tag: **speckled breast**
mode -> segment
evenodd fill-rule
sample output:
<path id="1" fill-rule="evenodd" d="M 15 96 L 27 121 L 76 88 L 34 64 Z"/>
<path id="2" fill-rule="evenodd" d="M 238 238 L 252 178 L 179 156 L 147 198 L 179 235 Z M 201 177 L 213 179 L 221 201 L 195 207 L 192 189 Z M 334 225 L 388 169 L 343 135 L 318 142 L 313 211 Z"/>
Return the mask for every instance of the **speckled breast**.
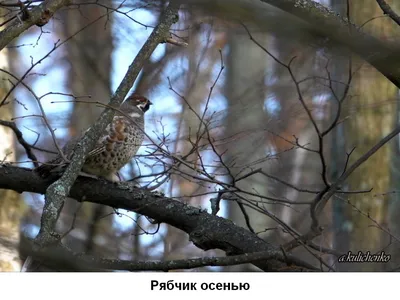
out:
<path id="1" fill-rule="evenodd" d="M 119 118 L 113 122 L 111 126 L 107 127 L 105 135 L 100 140 L 98 144 L 101 151 L 97 152 L 86 160 L 85 166 L 91 169 L 98 169 L 100 173 L 117 171 L 130 161 L 137 152 L 141 145 L 144 139 L 143 131 L 128 121 L 121 118 Z"/>

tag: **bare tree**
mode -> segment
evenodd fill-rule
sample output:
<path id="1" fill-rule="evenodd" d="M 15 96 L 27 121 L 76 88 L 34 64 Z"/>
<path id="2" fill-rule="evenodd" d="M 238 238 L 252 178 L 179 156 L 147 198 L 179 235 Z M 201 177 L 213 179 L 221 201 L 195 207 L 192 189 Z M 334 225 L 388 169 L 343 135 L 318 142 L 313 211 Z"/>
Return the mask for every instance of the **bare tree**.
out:
<path id="1" fill-rule="evenodd" d="M 397 253 L 394 246 L 400 239 L 389 226 L 387 196 L 390 190 L 392 155 L 388 144 L 400 131 L 393 109 L 399 86 L 398 45 L 386 37 L 398 32 L 397 16 L 389 5 L 369 0 L 367 12 L 349 5 L 339 16 L 323 5 L 308 1 L 298 6 L 294 0 L 264 1 L 249 0 L 221 1 L 196 0 L 163 2 L 70 2 L 59 0 L 51 0 L 35 5 L 30 2 L 1 4 L 7 11 L 0 37 L 0 49 L 4 49 L 11 41 L 36 24 L 40 29 L 36 44 L 43 43 L 50 25 L 57 27 L 58 19 L 52 16 L 61 9 L 67 14 L 81 15 L 80 22 L 63 24 L 65 35 L 37 59 L 32 57 L 25 72 L 17 75 L 4 68 L 4 82 L 11 81 L 0 101 L 0 113 L 9 109 L 10 93 L 24 88 L 40 111 L 16 116 L 1 114 L 1 125 L 16 135 L 29 160 L 37 166 L 36 152 L 51 149 L 62 158 L 63 173 L 44 179 L 31 169 L 16 165 L 15 158 L 7 157 L 0 166 L 0 189 L 45 194 L 44 202 L 40 202 L 40 228 L 35 238 L 21 239 L 22 257 L 29 257 L 24 265 L 39 263 L 52 270 L 165 270 L 250 264 L 264 271 L 324 271 L 347 270 L 339 259 L 349 251 L 361 251 Z M 154 108 L 144 131 L 145 141 L 118 183 L 78 176 L 88 154 L 116 112 L 133 86 L 136 92 L 152 96 Z M 114 93 L 109 89 L 112 40 L 117 30 L 130 30 L 128 25 L 110 22 L 117 15 L 147 31 L 136 57 L 129 64 L 123 56 L 124 75 Z M 54 91 L 43 93 L 29 80 L 38 65 L 64 49 L 75 54 L 76 61 L 71 60 L 72 83 L 67 92 Z M 74 103 L 71 126 L 89 127 L 69 158 L 63 151 L 53 118 L 49 118 L 44 103 L 54 94 L 68 98 L 55 103 Z M 130 226 L 111 221 L 95 235 L 89 233 L 85 218 L 63 207 L 68 197 L 82 203 L 94 203 L 101 208 L 95 217 L 100 219 L 118 216 L 129 221 Z M 26 118 L 38 118 L 50 138 L 40 148 L 20 134 Z M 98 252 L 69 243 L 71 236 L 81 236 L 88 244 L 95 242 L 107 251 Z M 367 270 L 389 270 L 397 268 L 393 262 L 385 261 L 369 266 Z M 61 213 L 68 213 L 72 226 L 58 226 Z M 138 10 L 155 19 L 154 23 L 133 13 Z M 390 18 L 373 19 L 382 9 Z M 99 108 L 104 109 L 95 122 L 93 116 Z M 32 126 L 35 131 L 40 140 L 44 131 Z M 353 270 L 366 270 L 366 266 L 356 264 Z M 136 122 L 126 113 L 127 122 Z"/>

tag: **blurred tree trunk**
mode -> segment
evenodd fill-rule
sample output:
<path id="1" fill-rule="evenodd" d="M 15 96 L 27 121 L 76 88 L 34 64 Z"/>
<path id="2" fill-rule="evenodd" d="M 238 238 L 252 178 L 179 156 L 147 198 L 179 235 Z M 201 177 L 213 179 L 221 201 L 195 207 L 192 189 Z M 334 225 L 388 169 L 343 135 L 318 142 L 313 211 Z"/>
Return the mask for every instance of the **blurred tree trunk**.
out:
<path id="1" fill-rule="evenodd" d="M 203 105 L 207 99 L 213 79 L 213 69 L 217 64 L 220 57 L 217 45 L 220 37 L 216 35 L 212 28 L 203 27 L 199 26 L 195 15 L 189 11 L 187 18 L 188 27 L 192 27 L 189 33 L 188 47 L 183 50 L 188 60 L 188 68 L 184 85 L 184 94 L 185 98 L 188 103 L 181 99 L 182 112 L 178 118 L 180 117 L 178 131 L 179 137 L 177 143 L 177 153 L 187 153 L 192 149 L 193 145 L 189 142 L 189 137 L 192 142 L 196 141 L 196 134 L 200 124 L 200 120 L 189 107 L 188 104 L 201 116 L 204 109 Z M 189 242 L 185 233 L 171 226 L 168 226 L 168 232 L 165 239 L 165 259 L 176 259 L 188 257 L 188 251 L 192 256 L 194 252 L 202 253 L 191 244 L 188 249 Z M 191 205 L 200 206 L 203 198 L 199 197 L 191 197 L 191 195 L 199 193 L 203 191 L 199 185 L 181 177 L 176 177 L 174 186 L 179 187 L 174 193 L 187 196 L 184 200 L 189 201 Z M 191 161 L 198 161 L 198 155 L 194 152 L 188 159 Z"/>
<path id="2" fill-rule="evenodd" d="M 308 144 L 310 149 L 318 149 L 318 136 L 310 120 L 300 102 L 296 86 L 288 71 L 277 63 L 272 62 L 276 69 L 274 75 L 278 80 L 271 85 L 271 96 L 279 102 L 279 109 L 276 115 L 277 121 L 271 124 L 271 130 L 288 140 L 293 140 L 293 136 L 299 137 L 299 144 Z M 292 147 L 292 145 L 279 138 L 274 138 L 275 143 L 278 153 L 284 152 L 279 157 L 279 163 L 273 167 L 278 177 L 299 187 L 313 189 L 318 189 L 323 186 L 322 177 L 322 167 L 318 155 L 300 148 L 285 152 L 284 151 Z M 309 45 L 296 42 L 286 38 L 276 37 L 276 46 L 278 59 L 286 64 L 294 58 L 296 58 L 291 66 L 297 80 L 307 77 L 320 70 L 317 49 Z M 281 219 L 293 227 L 299 232 L 303 232 L 309 229 L 310 220 L 303 215 L 308 213 L 308 207 L 296 206 L 294 210 L 292 206 L 281 206 Z M 324 105 L 314 101 L 323 91 L 313 82 L 304 82 L 301 86 L 301 93 L 306 102 L 308 108 L 312 111 L 324 109 Z M 276 192 L 279 196 L 292 201 L 307 201 L 311 195 L 298 192 L 290 187 L 273 182 Z M 323 128 L 325 122 L 313 114 L 319 128 Z M 285 241 L 292 240 L 292 235 L 284 234 Z"/>
<path id="3" fill-rule="evenodd" d="M 284 139 L 271 136 L 270 142 L 279 154 L 277 162 L 270 166 L 270 172 L 277 177 L 300 188 L 317 190 L 323 188 L 322 173 L 322 167 L 318 154 L 299 148 L 292 149 L 293 145 L 284 140 L 293 141 L 295 136 L 300 144 L 305 145 L 312 149 L 318 149 L 318 136 L 310 119 L 300 102 L 295 83 L 288 70 L 271 59 L 271 63 L 273 70 L 271 77 L 277 80 L 271 80 L 268 91 L 268 100 L 278 103 L 277 108 L 269 112 L 274 118 L 274 122 L 270 122 L 269 129 Z M 276 55 L 280 61 L 287 64 L 292 60 L 291 69 L 297 81 L 315 74 L 321 74 L 321 65 L 325 65 L 325 60 L 319 53 L 318 48 L 314 45 L 290 39 L 277 35 L 274 42 Z M 316 123 L 319 128 L 326 128 L 326 119 L 327 107 L 323 101 L 318 101 L 319 97 L 326 93 L 325 89 L 313 81 L 304 81 L 300 86 L 302 96 Z M 275 205 L 278 217 L 297 232 L 304 233 L 308 231 L 310 227 L 309 207 L 302 205 Z M 309 201 L 310 194 L 301 192 L 272 180 L 269 184 L 277 197 L 296 202 Z M 283 230 L 274 230 L 268 241 L 282 244 L 293 239 L 293 235 Z M 294 253 L 300 257 L 309 261 L 315 260 L 310 255 L 310 251 L 304 247 L 298 247 Z M 330 245 L 330 240 L 326 235 L 320 246 Z M 329 156 L 326 150 L 324 154 L 327 161 Z M 327 226 L 329 222 L 324 222 L 323 227 Z"/>
<path id="4" fill-rule="evenodd" d="M 389 200 L 389 205 L 388 209 L 389 213 L 389 228 L 391 233 L 396 237 L 400 237 L 400 135 L 397 135 L 392 144 L 392 152 L 390 164 L 392 168 L 391 187 L 391 192 L 384 196 L 385 201 Z M 386 270 L 392 270 L 399 271 L 400 259 L 400 242 L 396 241 L 396 239 L 392 239 L 388 242 L 391 242 L 390 248 L 386 251 L 391 254 L 390 266 Z M 394 126 L 399 126 L 400 116 L 400 108 L 399 95 L 397 95 L 396 101 L 396 111 L 394 121 Z M 393 1 L 390 6 L 397 12 L 400 10 L 400 3 Z M 396 36 L 399 37 L 400 27 L 397 27 Z"/>
<path id="5" fill-rule="evenodd" d="M 91 99 L 84 99 L 95 102 L 108 103 L 111 95 L 111 56 L 114 48 L 112 34 L 113 14 L 109 14 L 88 27 L 71 39 L 67 44 L 66 59 L 69 64 L 67 86 L 75 96 L 91 95 Z M 113 213 L 106 218 L 102 218 L 113 211 L 103 206 L 86 203 L 81 206 L 74 201 L 69 201 L 64 208 L 64 219 L 62 223 L 65 229 L 69 228 L 73 219 L 73 215 L 78 211 L 75 226 L 76 230 L 71 232 L 77 250 L 105 255 L 111 255 L 116 252 L 115 243 L 106 240 L 113 236 L 112 231 Z M 63 29 L 65 37 L 69 37 L 92 21 L 105 14 L 107 10 L 97 5 L 85 5 L 75 9 L 69 9 L 64 12 L 63 19 Z M 69 137 L 75 136 L 93 124 L 103 109 L 98 107 L 94 104 L 75 103 L 73 107 L 69 123 Z M 111 0 L 103 0 L 99 3 L 109 7 L 113 5 Z M 73 235 L 77 232 L 83 231 L 84 235 Z"/>
<path id="6" fill-rule="evenodd" d="M 11 271 L 19 271 L 21 267 L 18 250 L 20 237 L 20 224 L 25 208 L 23 200 L 20 194 L 10 190 L 0 189 L 0 272 Z M 1 139 L 0 148 L 0 161 L 16 161 L 16 147 L 14 143 L 14 134 L 11 129 L 0 125 L 0 135 Z M 10 121 L 13 116 L 14 101 L 9 96 L 8 103 L 0 107 L 0 120 Z M 4 79 L 5 75 L 2 73 L 0 83 L 0 99 L 3 99 L 11 87 L 8 80 Z M 3 49 L 0 53 L 0 68 L 9 70 L 8 59 L 8 49 Z M 1 17 L 0 20 L 5 21 Z M 4 11 L 0 10 L 2 14 Z"/>
<path id="7" fill-rule="evenodd" d="M 267 125 L 268 119 L 267 114 L 264 110 L 264 103 L 266 95 L 265 81 L 268 57 L 264 51 L 250 40 L 247 33 L 237 28 L 229 32 L 228 41 L 229 52 L 226 58 L 226 64 L 225 95 L 228 101 L 227 116 L 225 122 L 225 136 L 234 137 L 244 131 L 248 131 L 248 134 L 233 138 L 231 143 L 220 148 L 220 152 L 227 151 L 223 158 L 226 165 L 230 167 L 233 178 L 248 164 L 266 156 L 268 152 L 267 136 L 263 130 Z M 222 203 L 228 207 L 228 218 L 240 226 L 256 232 L 261 232 L 271 227 L 275 227 L 275 223 L 265 215 L 259 213 L 252 209 L 241 206 L 235 202 Z M 244 190 L 264 195 L 268 194 L 270 187 L 263 177 L 253 176 L 247 180 L 240 181 L 237 185 Z M 252 32 L 256 40 L 265 46 L 268 37 L 263 33 Z M 244 269 L 243 265 L 229 269 L 237 271 Z M 271 205 L 263 204 L 264 209 L 269 209 Z M 225 180 L 230 181 L 233 179 L 227 176 Z M 257 167 L 265 166 L 258 163 Z"/>
<path id="8" fill-rule="evenodd" d="M 350 116 L 345 124 L 347 147 L 347 151 L 353 147 L 357 147 L 352 155 L 352 161 L 358 158 L 387 134 L 393 126 L 396 114 L 395 103 L 398 92 L 397 88 L 371 66 L 364 62 L 356 61 L 353 70 L 357 70 L 349 92 L 351 96 L 346 100 L 344 116 Z M 346 205 L 347 212 L 351 217 L 351 222 L 341 225 L 347 228 L 350 242 L 350 249 L 354 252 L 362 251 L 381 252 L 386 245 L 388 238 L 386 234 L 373 223 L 375 222 L 386 227 L 388 223 L 388 200 L 382 193 L 388 192 L 390 185 L 391 161 L 390 145 L 385 145 L 365 163 L 355 171 L 348 181 L 350 190 L 362 190 L 373 188 L 373 194 L 359 194 L 348 197 L 344 196 L 334 201 L 350 201 L 350 204 Z M 367 1 L 350 1 L 350 9 L 351 21 L 359 25 L 376 16 L 383 14 L 375 0 Z M 392 39 L 399 29 L 389 18 L 377 18 L 365 25 L 363 30 L 382 39 Z M 369 271 L 382 269 L 382 265 L 376 264 L 349 264 L 349 270 L 356 270 Z M 345 156 L 344 149 L 341 149 L 341 155 Z"/>
<path id="9" fill-rule="evenodd" d="M 391 186 L 391 191 L 383 198 L 389 200 L 389 204 L 388 208 L 389 214 L 389 228 L 391 233 L 396 237 L 400 237 L 400 135 L 397 135 L 393 143 L 391 143 L 392 148 L 391 165 L 392 169 Z M 400 260 L 400 243 L 396 239 L 392 239 L 390 247 L 387 252 L 391 254 L 390 266 L 386 270 L 390 271 L 394 270 L 399 272 Z M 400 113 L 400 101 L 397 101 L 397 107 L 395 119 L 395 125 L 399 127 Z"/>
<path id="10" fill-rule="evenodd" d="M 342 199 L 342 195 L 334 195 L 331 200 L 332 208 L 332 216 L 334 237 L 333 248 L 341 253 L 347 253 L 350 248 L 350 232 L 347 225 L 351 223 L 351 217 L 346 203 Z M 331 161 L 330 175 L 333 180 L 339 178 L 345 168 L 346 160 L 346 156 L 343 151 L 346 147 L 345 133 L 346 125 L 342 123 L 333 129 L 331 136 Z M 333 57 L 331 65 L 332 67 L 332 78 L 340 82 L 348 82 L 348 75 L 351 62 L 350 57 Z M 343 16 L 347 14 L 347 5 L 346 0 L 334 0 L 331 7 L 338 13 Z M 345 85 L 338 83 L 333 83 L 333 88 L 336 94 L 339 98 L 343 97 L 345 92 Z M 333 120 L 337 112 L 338 106 L 335 98 L 332 94 L 330 98 L 331 108 L 331 120 Z M 350 266 L 345 263 L 335 264 L 337 271 L 345 271 Z M 350 99 L 348 96 L 344 101 L 345 106 Z M 346 184 L 341 187 L 345 190 L 349 190 Z M 345 114 L 345 113 L 342 114 L 342 118 Z"/>

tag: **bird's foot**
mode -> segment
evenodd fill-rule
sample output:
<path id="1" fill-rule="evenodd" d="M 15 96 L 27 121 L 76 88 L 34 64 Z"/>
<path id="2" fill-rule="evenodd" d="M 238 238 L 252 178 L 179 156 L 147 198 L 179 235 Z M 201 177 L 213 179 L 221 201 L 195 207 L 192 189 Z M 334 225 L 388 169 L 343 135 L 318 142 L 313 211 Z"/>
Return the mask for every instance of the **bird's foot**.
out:
<path id="1" fill-rule="evenodd" d="M 160 191 L 154 191 L 153 193 L 152 191 L 153 196 L 160 197 L 165 197 L 165 193 Z"/>
<path id="2" fill-rule="evenodd" d="M 101 178 L 102 177 L 96 176 L 98 175 L 90 174 L 82 171 L 77 175 L 84 177 L 92 178 L 97 180 Z"/>
<path id="3" fill-rule="evenodd" d="M 118 188 L 126 190 L 133 191 L 133 189 L 137 189 L 142 188 L 134 182 L 128 181 L 122 181 L 120 182 L 115 182 Z"/>
<path id="4" fill-rule="evenodd" d="M 79 174 L 79 176 L 81 176 L 91 178 L 98 180 L 101 180 L 111 182 L 115 182 L 117 183 L 121 181 L 120 177 L 116 175 L 119 173 L 115 174 L 114 173 L 110 174 L 106 174 L 103 176 L 96 175 L 81 171 Z"/>
<path id="5" fill-rule="evenodd" d="M 137 188 L 142 188 L 142 186 L 140 186 L 140 185 L 136 180 L 132 179 L 129 180 L 125 182 L 129 183 L 132 187 Z"/>

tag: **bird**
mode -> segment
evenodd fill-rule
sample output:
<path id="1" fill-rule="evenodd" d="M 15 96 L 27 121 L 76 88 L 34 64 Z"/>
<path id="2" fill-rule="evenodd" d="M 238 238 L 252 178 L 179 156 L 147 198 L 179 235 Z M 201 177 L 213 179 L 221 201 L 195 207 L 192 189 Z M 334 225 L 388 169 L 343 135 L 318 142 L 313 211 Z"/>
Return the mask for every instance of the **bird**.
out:
<path id="1" fill-rule="evenodd" d="M 138 94 L 131 94 L 122 104 L 118 112 L 117 110 L 112 121 L 106 128 L 98 140 L 94 148 L 88 154 L 82 168 L 81 175 L 97 178 L 102 178 L 114 182 L 120 181 L 117 172 L 135 156 L 143 141 L 145 136 L 144 129 L 145 128 L 144 115 L 150 108 L 152 102 L 145 97 Z M 57 157 L 45 163 L 33 170 L 42 177 L 47 178 L 53 175 L 60 176 L 63 172 L 68 164 L 59 153 Z M 83 133 L 68 141 L 62 149 L 65 157 L 70 160 L 74 153 L 74 149 L 85 133 Z"/>

